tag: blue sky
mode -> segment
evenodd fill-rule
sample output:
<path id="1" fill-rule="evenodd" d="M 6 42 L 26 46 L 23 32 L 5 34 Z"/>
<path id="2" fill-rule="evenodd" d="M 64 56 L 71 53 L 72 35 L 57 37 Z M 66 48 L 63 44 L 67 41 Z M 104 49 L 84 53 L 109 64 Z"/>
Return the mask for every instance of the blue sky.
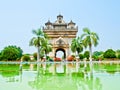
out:
<path id="1" fill-rule="evenodd" d="M 119 6 L 120 2 L 119 0 L 1 0 L 0 3 L 0 50 L 9 45 L 14 45 L 19 46 L 23 49 L 24 53 L 32 53 L 36 52 L 36 48 L 32 47 L 29 46 L 29 42 L 30 40 L 33 36 L 32 31 L 33 29 L 37 29 L 42 26 L 50 19 L 53 23 L 56 19 L 56 17 L 60 12 L 64 17 L 64 21 L 68 22 L 72 19 L 76 24 L 79 28 L 78 34 L 76 35 L 80 35 L 82 34 L 82 30 L 84 27 L 88 27 L 91 31 L 97 32 L 100 38 L 99 44 L 96 48 L 92 48 L 95 50 L 101 50 L 105 51 L 106 49 L 111 48 L 115 50 L 120 48 L 120 41 L 119 43 L 120 35 L 120 4 Z"/>

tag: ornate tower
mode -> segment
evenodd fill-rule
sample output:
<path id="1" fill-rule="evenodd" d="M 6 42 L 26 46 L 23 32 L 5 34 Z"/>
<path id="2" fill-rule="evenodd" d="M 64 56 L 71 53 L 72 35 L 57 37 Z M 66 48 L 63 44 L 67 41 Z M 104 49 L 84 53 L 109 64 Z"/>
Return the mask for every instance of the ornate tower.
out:
<path id="1" fill-rule="evenodd" d="M 45 23 L 45 27 L 43 28 L 43 32 L 47 34 L 49 38 L 49 42 L 51 43 L 53 48 L 51 53 L 49 54 L 52 55 L 53 57 L 57 57 L 56 56 L 57 51 L 62 51 L 64 54 L 64 58 L 65 58 L 70 55 L 71 55 L 71 51 L 70 47 L 72 40 L 72 39 L 76 37 L 76 33 L 78 32 L 78 28 L 72 20 L 68 23 L 67 23 L 63 20 L 63 16 L 62 15 L 58 15 L 57 18 L 57 20 L 55 22 L 51 23 L 49 19 L 47 23 Z"/>

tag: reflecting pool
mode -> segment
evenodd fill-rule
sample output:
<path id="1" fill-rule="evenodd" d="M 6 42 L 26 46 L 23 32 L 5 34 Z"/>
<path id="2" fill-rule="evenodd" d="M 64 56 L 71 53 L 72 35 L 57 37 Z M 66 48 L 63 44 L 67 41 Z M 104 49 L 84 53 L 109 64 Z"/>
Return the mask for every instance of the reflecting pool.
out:
<path id="1" fill-rule="evenodd" d="M 44 62 L 45 63 L 37 64 L 32 63 L 26 64 L 21 64 L 23 65 L 17 64 L 0 64 L 0 90 L 120 90 L 120 63 L 110 63 L 112 62 L 106 63 L 90 63 L 70 62 L 64 63 L 66 62 L 59 62 L 55 63 L 55 62 L 50 63 Z"/>

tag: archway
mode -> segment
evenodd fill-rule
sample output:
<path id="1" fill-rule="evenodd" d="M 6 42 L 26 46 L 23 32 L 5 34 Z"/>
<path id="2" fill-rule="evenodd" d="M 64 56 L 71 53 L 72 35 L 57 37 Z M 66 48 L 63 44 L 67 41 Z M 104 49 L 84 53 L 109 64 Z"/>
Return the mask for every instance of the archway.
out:
<path id="1" fill-rule="evenodd" d="M 66 56 L 66 53 L 64 49 L 60 48 L 56 50 L 55 53 L 55 57 L 64 58 L 65 60 Z"/>

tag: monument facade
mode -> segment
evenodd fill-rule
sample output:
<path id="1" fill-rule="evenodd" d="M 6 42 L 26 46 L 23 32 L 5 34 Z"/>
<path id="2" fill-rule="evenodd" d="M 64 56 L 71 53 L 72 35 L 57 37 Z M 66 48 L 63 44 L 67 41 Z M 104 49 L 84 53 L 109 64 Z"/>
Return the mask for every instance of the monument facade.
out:
<path id="1" fill-rule="evenodd" d="M 76 35 L 78 31 L 78 27 L 76 25 L 72 20 L 68 23 L 67 23 L 63 20 L 63 16 L 59 14 L 57 17 L 57 20 L 54 22 L 52 23 L 49 19 L 47 23 L 45 23 L 45 27 L 43 28 L 43 32 L 47 34 L 49 38 L 49 41 L 52 45 L 52 52 L 49 53 L 50 56 L 56 57 L 56 53 L 59 51 L 61 51 L 65 54 L 64 55 L 63 57 L 65 58 L 70 55 L 71 55 L 72 51 L 71 53 L 71 49 L 70 46 L 73 38 L 76 38 Z"/>

